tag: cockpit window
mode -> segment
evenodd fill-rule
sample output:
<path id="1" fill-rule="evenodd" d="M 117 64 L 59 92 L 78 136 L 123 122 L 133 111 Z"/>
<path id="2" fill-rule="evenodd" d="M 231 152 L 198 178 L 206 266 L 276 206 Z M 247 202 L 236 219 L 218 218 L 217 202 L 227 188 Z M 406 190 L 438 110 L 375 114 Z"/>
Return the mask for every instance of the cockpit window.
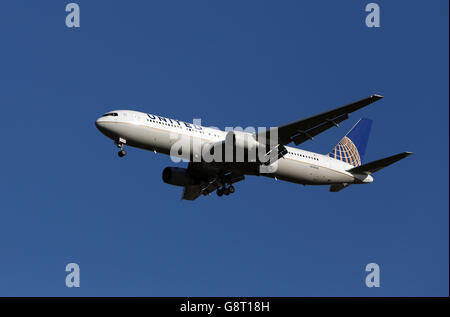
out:
<path id="1" fill-rule="evenodd" d="M 102 116 L 102 117 L 111 116 L 118 116 L 118 113 L 107 113 L 103 115 Z"/>

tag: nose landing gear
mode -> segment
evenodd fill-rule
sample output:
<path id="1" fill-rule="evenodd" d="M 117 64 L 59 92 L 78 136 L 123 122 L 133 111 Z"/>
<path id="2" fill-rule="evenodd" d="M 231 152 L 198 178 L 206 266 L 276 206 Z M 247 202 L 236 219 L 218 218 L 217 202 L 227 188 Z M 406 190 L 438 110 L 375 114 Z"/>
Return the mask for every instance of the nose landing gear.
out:
<path id="1" fill-rule="evenodd" d="M 120 137 L 118 141 L 115 141 L 116 146 L 121 149 L 120 150 L 118 153 L 119 158 L 120 157 L 124 157 L 126 155 L 126 151 L 124 149 L 124 145 L 126 142 L 127 141 L 121 138 Z"/>

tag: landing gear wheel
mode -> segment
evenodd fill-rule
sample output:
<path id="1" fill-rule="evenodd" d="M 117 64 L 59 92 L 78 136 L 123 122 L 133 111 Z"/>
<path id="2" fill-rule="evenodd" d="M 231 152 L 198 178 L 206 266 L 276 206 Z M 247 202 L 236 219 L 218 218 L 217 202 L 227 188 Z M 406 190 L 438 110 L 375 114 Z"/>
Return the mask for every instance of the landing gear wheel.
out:
<path id="1" fill-rule="evenodd" d="M 125 156 L 126 155 L 126 151 L 124 149 L 124 145 L 126 142 L 126 140 L 121 138 L 118 138 L 120 139 L 114 141 L 115 145 L 121 150 L 118 152 L 118 156 L 121 157 Z"/>
<path id="2" fill-rule="evenodd" d="M 228 188 L 228 189 L 230 193 L 234 193 L 235 191 L 235 190 L 234 186 L 230 185 Z"/>
<path id="3" fill-rule="evenodd" d="M 216 192 L 219 197 L 221 197 L 224 193 L 222 188 L 219 188 L 219 190 L 218 188 Z"/>
<path id="4" fill-rule="evenodd" d="M 226 188 L 223 189 L 223 192 L 227 197 L 230 193 L 229 188 L 224 187 Z"/>

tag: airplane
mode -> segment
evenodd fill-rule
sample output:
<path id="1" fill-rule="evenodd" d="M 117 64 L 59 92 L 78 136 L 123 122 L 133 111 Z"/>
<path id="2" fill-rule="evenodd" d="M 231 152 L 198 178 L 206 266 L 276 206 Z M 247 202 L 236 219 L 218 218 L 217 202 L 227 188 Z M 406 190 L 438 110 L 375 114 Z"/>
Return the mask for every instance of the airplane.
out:
<path id="1" fill-rule="evenodd" d="M 218 196 L 227 196 L 235 192 L 234 184 L 245 179 L 248 175 L 269 177 L 297 184 L 310 185 L 328 185 L 331 192 L 338 192 L 353 184 L 366 184 L 374 182 L 372 174 L 412 154 L 411 152 L 404 152 L 368 163 L 362 164 L 373 120 L 362 117 L 329 153 L 321 154 L 287 146 L 290 142 L 298 145 L 333 127 L 338 127 L 341 122 L 349 118 L 349 114 L 384 97 L 375 94 L 368 97 L 338 108 L 280 126 L 256 132 L 234 131 L 225 131 L 152 114 L 129 110 L 116 110 L 105 113 L 95 121 L 95 125 L 104 135 L 113 140 L 119 151 L 119 157 L 125 157 L 125 145 L 183 158 L 189 162 L 187 168 L 177 167 L 166 167 L 162 173 L 162 180 L 168 184 L 183 187 L 182 200 L 194 200 L 203 195 L 208 195 L 215 191 Z M 180 147 L 176 152 L 174 148 L 180 138 L 197 145 L 184 150 Z M 218 154 L 213 160 L 204 159 L 201 153 Z M 256 158 L 249 153 L 255 147 L 261 154 Z M 238 149 L 244 154 L 243 160 L 237 160 Z M 231 149 L 231 156 L 226 152 Z"/>

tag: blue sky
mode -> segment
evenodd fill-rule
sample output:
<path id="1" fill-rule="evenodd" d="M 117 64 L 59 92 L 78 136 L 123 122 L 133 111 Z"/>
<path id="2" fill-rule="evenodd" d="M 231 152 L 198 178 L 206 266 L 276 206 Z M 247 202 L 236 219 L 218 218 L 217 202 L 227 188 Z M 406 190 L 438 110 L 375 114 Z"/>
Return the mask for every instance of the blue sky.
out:
<path id="1" fill-rule="evenodd" d="M 0 82 L 2 156 L 0 232 L 0 296 L 449 296 L 449 195 L 448 1 L 377 1 L 381 9 L 381 28 L 365 27 L 365 1 L 77 1 L 81 10 L 81 29 L 65 28 L 65 1 L 9 1 L 2 3 L 0 14 Z M 194 202 L 180 201 L 181 190 L 161 182 L 162 169 L 173 164 L 167 156 L 130 148 L 127 157 L 119 160 L 112 142 L 98 132 L 93 123 L 100 114 L 113 109 L 133 109 L 189 121 L 199 117 L 206 126 L 273 126 L 306 117 L 373 94 L 380 93 L 386 98 L 352 116 L 338 129 L 332 129 L 301 146 L 306 149 L 326 154 L 362 115 L 374 120 L 365 158 L 366 162 L 404 151 L 413 151 L 414 155 L 374 175 L 375 183 L 365 186 L 352 186 L 338 193 L 328 193 L 328 187 L 306 187 L 265 178 L 250 177 L 238 184 L 236 193 L 229 197 L 205 196 Z M 73 290 L 65 287 L 65 265 L 71 261 L 81 265 L 81 287 Z M 376 261 L 381 268 L 381 288 L 365 287 L 365 265 Z"/>

